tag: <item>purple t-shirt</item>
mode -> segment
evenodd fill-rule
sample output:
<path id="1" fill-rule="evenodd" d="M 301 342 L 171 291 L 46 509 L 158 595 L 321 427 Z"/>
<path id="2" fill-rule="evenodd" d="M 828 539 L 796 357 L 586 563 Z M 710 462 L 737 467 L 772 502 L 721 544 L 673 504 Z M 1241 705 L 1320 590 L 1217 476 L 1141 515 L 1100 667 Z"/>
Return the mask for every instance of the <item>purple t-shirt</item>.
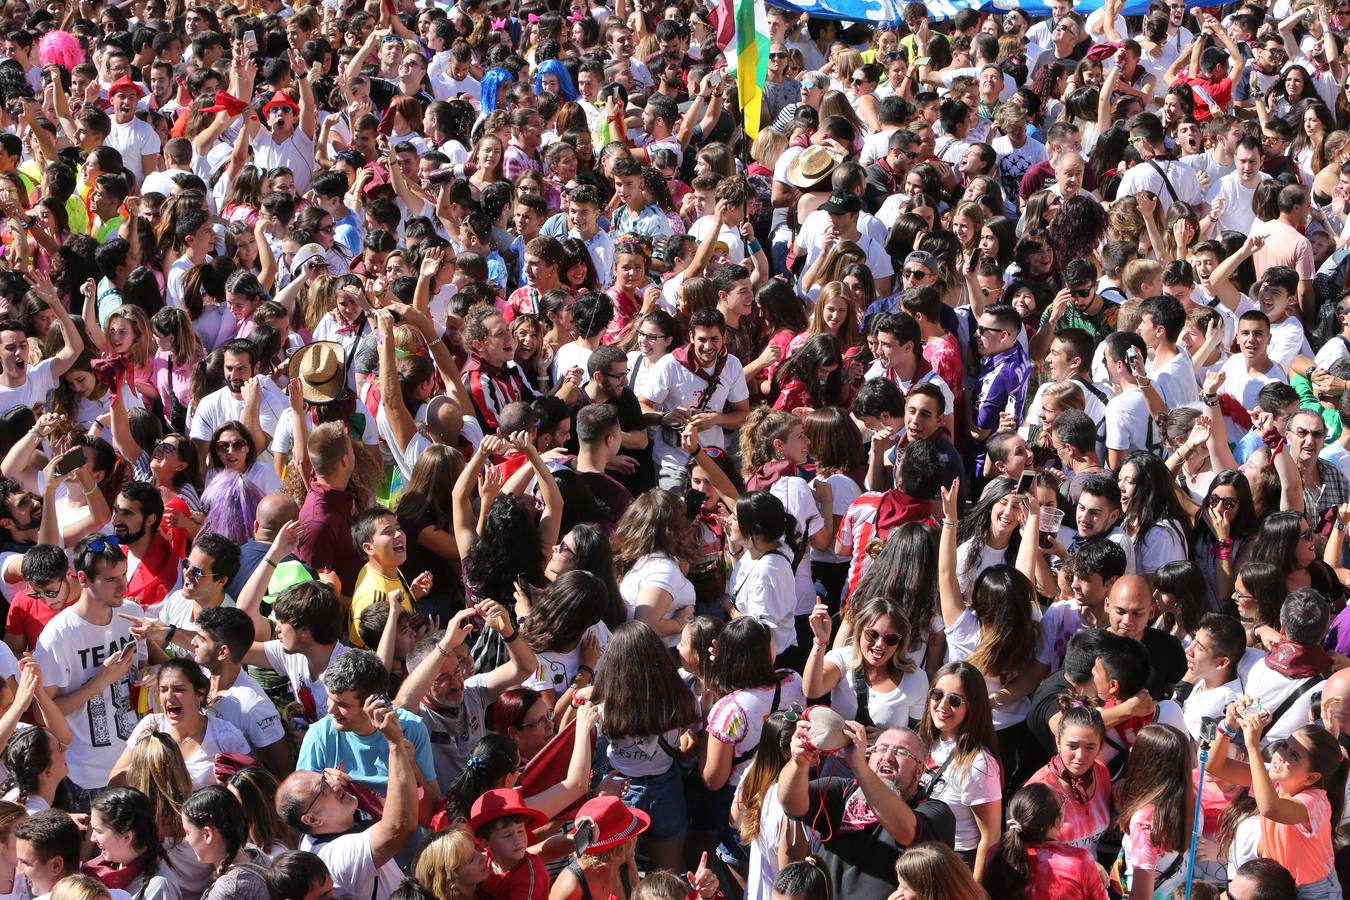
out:
<path id="1" fill-rule="evenodd" d="M 1011 348 L 986 360 L 978 375 L 974 409 L 974 421 L 977 428 L 993 430 L 997 428 L 1000 415 L 1006 407 L 1010 397 L 1015 397 L 1015 407 L 1019 420 L 1026 403 L 1026 393 L 1032 372 L 1028 356 L 1020 344 L 1014 343 Z M 983 473 L 985 442 L 981 441 L 976 444 L 977 474 Z"/>

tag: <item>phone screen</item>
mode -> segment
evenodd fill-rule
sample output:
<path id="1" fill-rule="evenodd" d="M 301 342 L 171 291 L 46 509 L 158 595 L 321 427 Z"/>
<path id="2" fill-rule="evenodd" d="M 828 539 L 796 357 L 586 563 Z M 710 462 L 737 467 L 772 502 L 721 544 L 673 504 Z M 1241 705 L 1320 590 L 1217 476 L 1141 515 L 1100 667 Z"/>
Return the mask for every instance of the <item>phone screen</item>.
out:
<path id="1" fill-rule="evenodd" d="M 1034 487 L 1035 479 L 1035 475 L 1034 471 L 1028 469 L 1023 472 L 1019 479 L 1017 490 L 1018 494 L 1029 494 Z"/>

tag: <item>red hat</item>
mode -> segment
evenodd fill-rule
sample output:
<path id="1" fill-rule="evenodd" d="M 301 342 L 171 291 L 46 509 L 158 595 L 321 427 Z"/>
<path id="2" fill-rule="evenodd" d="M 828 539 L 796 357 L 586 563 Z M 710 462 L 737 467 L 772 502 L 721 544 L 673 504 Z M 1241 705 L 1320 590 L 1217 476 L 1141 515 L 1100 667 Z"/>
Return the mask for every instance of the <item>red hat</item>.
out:
<path id="1" fill-rule="evenodd" d="M 509 788 L 491 789 L 481 795 L 472 806 L 468 826 L 472 832 L 477 833 L 481 828 L 494 821 L 509 816 L 523 816 L 530 820 L 526 828 L 531 830 L 540 827 L 548 822 L 548 817 L 542 813 L 524 805 L 517 790 Z"/>
<path id="2" fill-rule="evenodd" d="M 130 91 L 134 93 L 138 99 L 145 95 L 145 91 L 131 79 L 129 75 L 125 74 L 110 85 L 108 89 L 107 94 L 110 99 L 117 93 L 123 91 Z"/>
<path id="3" fill-rule="evenodd" d="M 650 817 L 643 811 L 626 807 L 620 798 L 612 796 L 602 796 L 591 799 L 581 806 L 576 815 L 577 833 L 580 834 L 583 828 L 591 829 L 590 840 L 584 850 L 584 854 L 596 855 L 618 846 L 641 835 L 650 825 Z"/>
<path id="4" fill-rule="evenodd" d="M 298 114 L 300 110 L 299 105 L 282 91 L 276 91 L 273 96 L 264 106 L 262 112 L 264 117 L 270 114 L 271 110 L 276 107 L 286 107 L 291 109 Z"/>

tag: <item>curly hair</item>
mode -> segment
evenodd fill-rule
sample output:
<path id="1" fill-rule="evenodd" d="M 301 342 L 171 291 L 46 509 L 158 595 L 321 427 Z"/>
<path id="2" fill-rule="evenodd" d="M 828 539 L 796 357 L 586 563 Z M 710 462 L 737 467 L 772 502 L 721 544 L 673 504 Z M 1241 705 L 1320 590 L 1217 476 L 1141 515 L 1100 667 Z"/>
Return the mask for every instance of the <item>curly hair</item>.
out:
<path id="1" fill-rule="evenodd" d="M 537 524 L 521 498 L 507 491 L 497 496 L 484 519 L 483 526 L 474 542 L 465 565 L 467 581 L 479 597 L 512 602 L 514 578 L 522 574 L 534 581 L 542 569 L 543 558 L 539 543 Z"/>
<path id="2" fill-rule="evenodd" d="M 1046 229 L 1059 268 L 1064 268 L 1072 259 L 1091 258 L 1107 231 L 1107 214 L 1101 203 L 1085 193 L 1080 192 L 1064 202 L 1059 213 Z"/>

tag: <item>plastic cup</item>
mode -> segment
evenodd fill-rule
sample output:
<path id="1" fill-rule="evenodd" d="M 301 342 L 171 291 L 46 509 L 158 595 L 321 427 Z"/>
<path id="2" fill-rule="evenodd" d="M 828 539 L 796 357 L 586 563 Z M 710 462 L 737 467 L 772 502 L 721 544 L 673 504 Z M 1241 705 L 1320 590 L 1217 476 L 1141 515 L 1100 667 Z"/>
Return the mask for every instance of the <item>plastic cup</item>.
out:
<path id="1" fill-rule="evenodd" d="M 1039 531 L 1043 533 L 1056 534 L 1060 527 L 1064 518 L 1064 511 L 1050 505 L 1042 505 L 1040 510 Z"/>

